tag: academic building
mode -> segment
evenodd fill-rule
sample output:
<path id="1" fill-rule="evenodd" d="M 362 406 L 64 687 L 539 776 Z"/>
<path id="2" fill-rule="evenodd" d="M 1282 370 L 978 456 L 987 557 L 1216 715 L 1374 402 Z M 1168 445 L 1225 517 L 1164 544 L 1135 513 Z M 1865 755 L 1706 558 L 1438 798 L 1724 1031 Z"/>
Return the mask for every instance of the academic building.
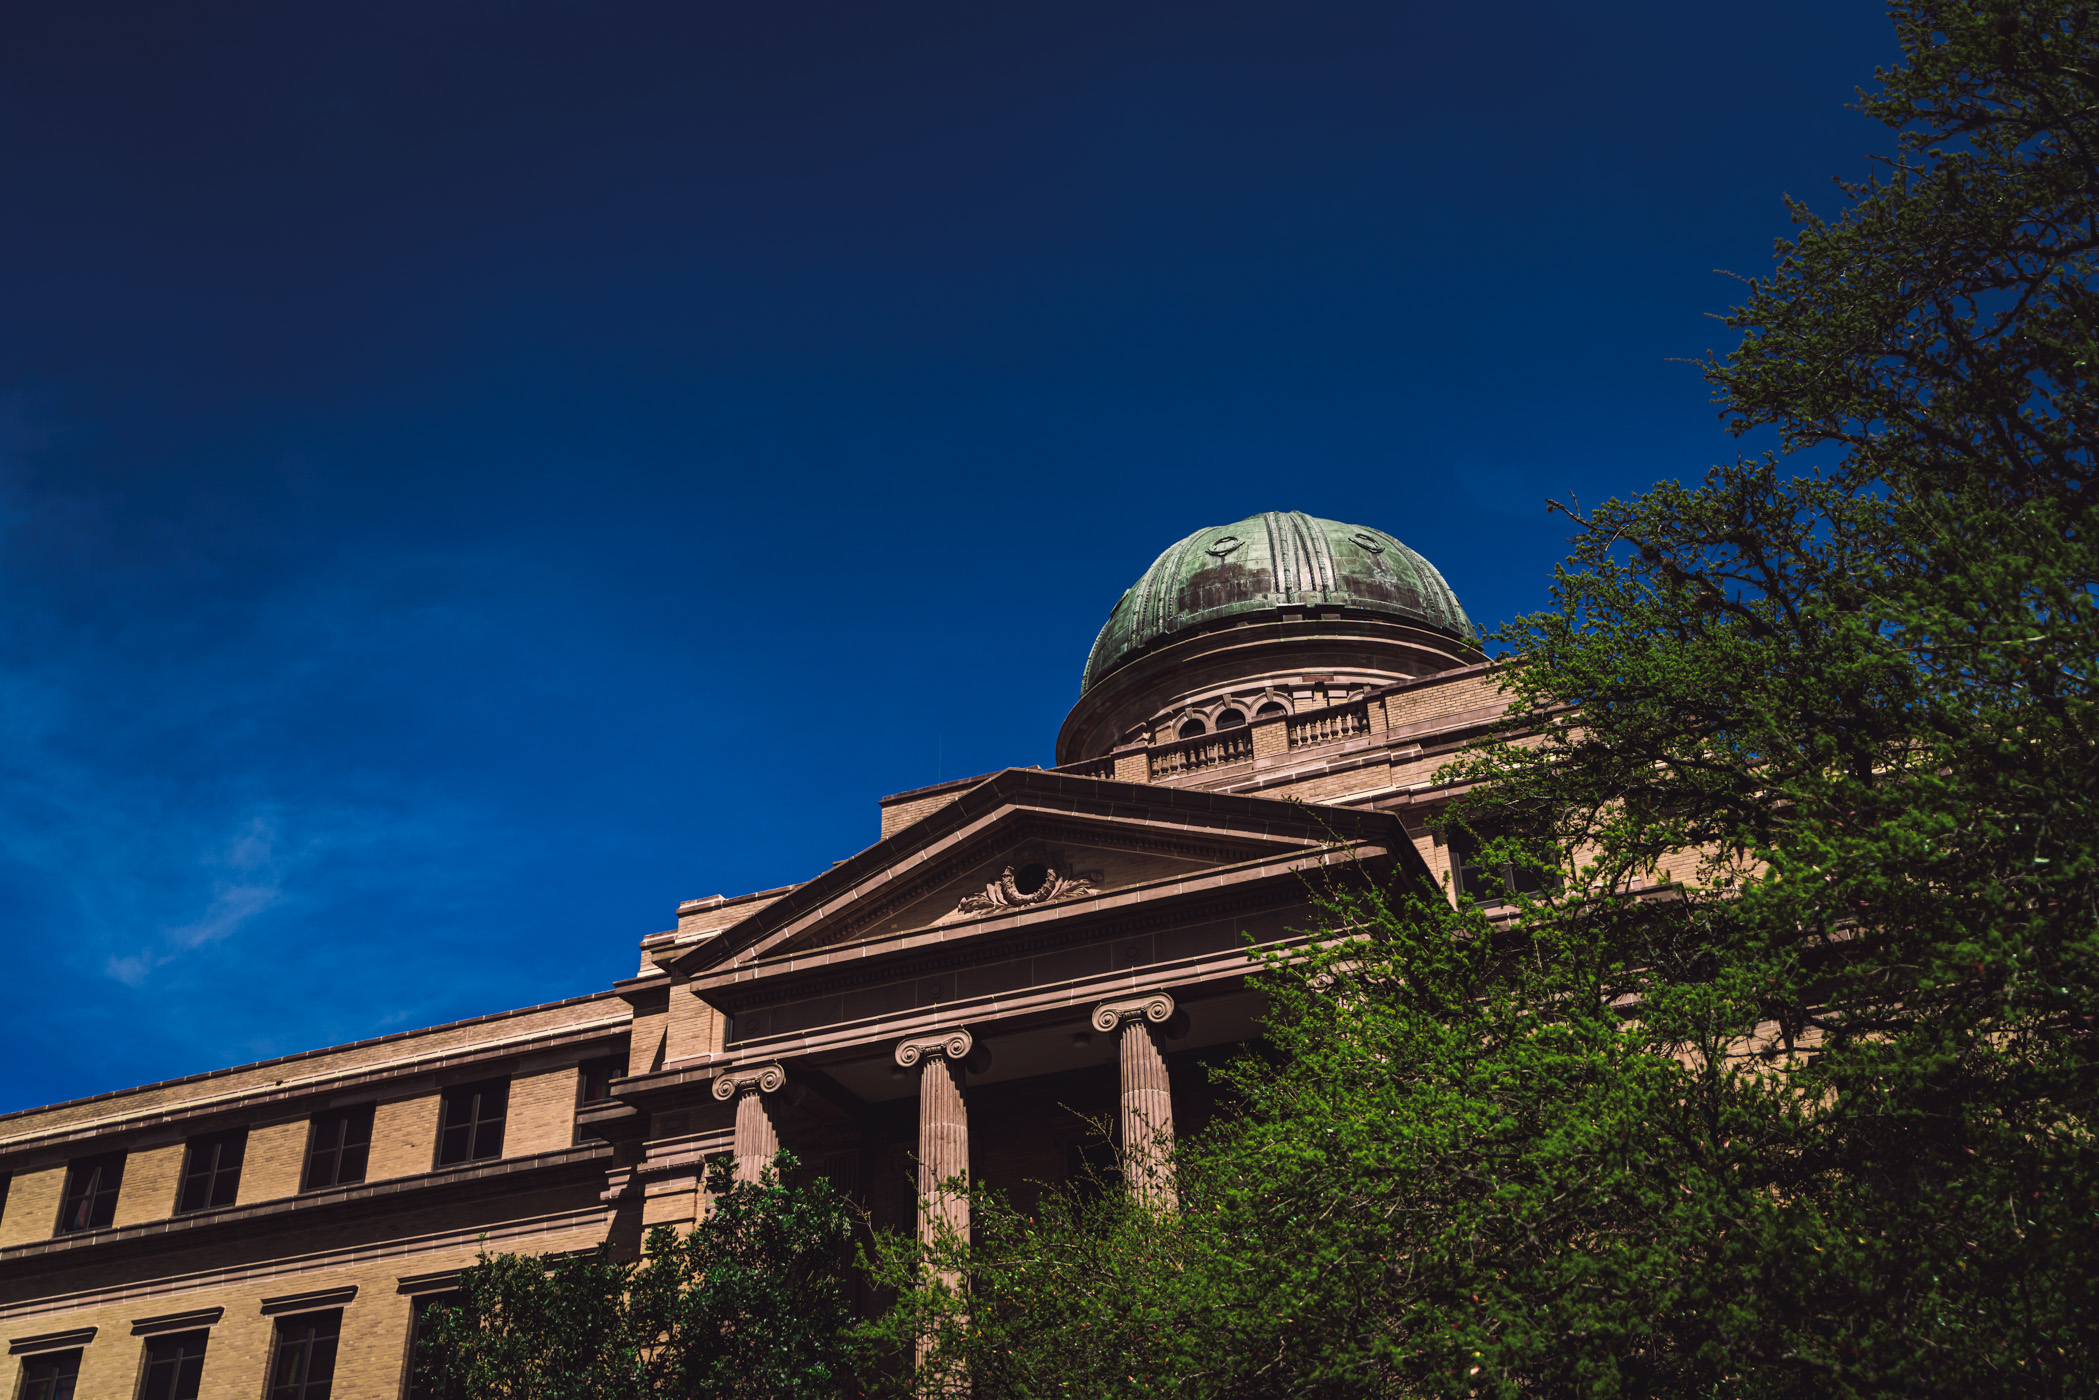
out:
<path id="1" fill-rule="evenodd" d="M 705 1163 L 727 1152 L 748 1175 L 781 1146 L 852 1194 L 879 1227 L 924 1229 L 963 1208 L 928 1185 L 963 1174 L 1023 1198 L 1102 1159 L 1101 1123 L 1120 1133 L 1132 1189 L 1171 1193 L 1158 1144 L 1201 1126 L 1212 1107 L 1204 1065 L 1253 1035 L 1262 1006 L 1246 984 L 1249 946 L 1302 941 L 1312 920 L 1307 872 L 1323 864 L 1425 888 L 1497 888 L 1425 825 L 1454 792 L 1433 775 L 1502 709 L 1476 630 L 1436 568 L 1389 533 L 1288 511 L 1192 533 L 1166 550 L 1115 605 L 1091 650 L 1051 768 L 1015 768 L 880 798 L 870 845 L 795 886 L 684 900 L 670 928 L 641 937 L 635 976 L 582 996 L 0 1116 L 0 1323 L 18 1400 L 403 1400 L 417 1318 L 481 1252 L 635 1251 L 649 1226 L 692 1222 L 704 1209 Z"/>

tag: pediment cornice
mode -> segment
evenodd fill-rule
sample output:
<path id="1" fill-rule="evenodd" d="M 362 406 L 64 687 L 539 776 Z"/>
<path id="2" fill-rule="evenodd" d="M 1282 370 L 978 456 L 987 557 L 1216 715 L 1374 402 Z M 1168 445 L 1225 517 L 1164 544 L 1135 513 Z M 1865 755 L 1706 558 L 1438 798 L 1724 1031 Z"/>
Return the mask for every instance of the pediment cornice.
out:
<path id="1" fill-rule="evenodd" d="M 1304 873 L 1312 861 L 1297 852 L 1242 863 L 1186 879 L 1161 881 L 1047 909 L 1012 911 L 925 931 L 887 935 L 856 944 L 818 947 L 772 958 L 723 963 L 692 978 L 690 990 L 730 1013 L 788 996 L 800 997 L 955 971 L 962 968 L 1153 933 L 1172 928 L 1305 905 Z M 1395 853 L 1392 846 L 1364 844 L 1333 855 L 1333 863 L 1379 866 Z"/>
<path id="2" fill-rule="evenodd" d="M 679 958 L 672 967 L 683 976 L 714 980 L 722 973 L 812 950 L 849 944 L 1017 842 L 1031 840 L 1170 857 L 1197 866 L 1227 866 L 1267 857 L 1371 840 L 1382 845 L 1392 832 L 1393 817 L 1353 809 L 1312 807 L 1299 802 L 1151 786 L 1027 769 L 1008 769 L 987 779 L 958 798 L 848 859 Z M 1091 897 L 984 912 L 981 922 L 1065 918 L 1093 904 Z M 955 936 L 971 921 L 965 919 L 943 929 Z"/>

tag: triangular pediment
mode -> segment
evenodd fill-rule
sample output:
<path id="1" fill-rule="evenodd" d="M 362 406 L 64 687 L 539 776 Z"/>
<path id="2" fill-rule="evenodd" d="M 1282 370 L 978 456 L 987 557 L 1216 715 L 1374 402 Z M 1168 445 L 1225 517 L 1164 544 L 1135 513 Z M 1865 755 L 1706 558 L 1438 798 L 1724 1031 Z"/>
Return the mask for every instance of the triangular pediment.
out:
<path id="1" fill-rule="evenodd" d="M 1068 916 L 1118 892 L 1181 882 L 1210 870 L 1321 848 L 1385 831 L 1393 819 L 1368 813 L 1027 770 L 1005 770 L 681 957 L 678 967 L 689 975 L 729 966 L 772 962 L 856 942 L 890 940 L 924 931 L 965 932 L 974 922 Z"/>

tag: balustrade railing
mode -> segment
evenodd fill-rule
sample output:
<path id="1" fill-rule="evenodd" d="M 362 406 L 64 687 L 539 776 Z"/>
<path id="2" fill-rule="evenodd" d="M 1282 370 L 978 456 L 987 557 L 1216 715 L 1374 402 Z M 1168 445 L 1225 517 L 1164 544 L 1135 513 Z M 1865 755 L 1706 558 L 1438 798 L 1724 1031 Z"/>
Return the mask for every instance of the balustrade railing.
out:
<path id="1" fill-rule="evenodd" d="M 1113 755 L 1058 766 L 1053 771 L 1091 778 L 1102 778 L 1113 779 L 1115 771 L 1115 760 Z"/>
<path id="2" fill-rule="evenodd" d="M 1295 749 L 1350 738 L 1371 731 L 1367 704 L 1359 702 L 1292 717 L 1286 721 L 1288 748 Z"/>
<path id="3" fill-rule="evenodd" d="M 1254 752 L 1252 733 L 1243 727 L 1157 746 L 1148 751 L 1149 776 L 1153 780 L 1195 772 L 1252 759 Z"/>
<path id="4" fill-rule="evenodd" d="M 1146 752 L 1148 780 L 1155 781 L 1249 761 L 1255 757 L 1254 726 L 1247 726 L 1154 745 Z M 1287 717 L 1283 722 L 1287 748 L 1293 750 L 1354 738 L 1372 731 L 1368 703 L 1360 701 Z M 1059 766 L 1055 771 L 1089 777 L 1114 778 L 1115 758 L 1110 755 Z"/>

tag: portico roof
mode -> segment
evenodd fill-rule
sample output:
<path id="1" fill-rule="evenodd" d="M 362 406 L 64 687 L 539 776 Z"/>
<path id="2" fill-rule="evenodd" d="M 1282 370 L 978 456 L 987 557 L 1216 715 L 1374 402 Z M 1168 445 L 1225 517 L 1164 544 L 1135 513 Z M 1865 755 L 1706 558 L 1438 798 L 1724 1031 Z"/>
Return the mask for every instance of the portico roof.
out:
<path id="1" fill-rule="evenodd" d="M 1420 858 L 1389 815 L 1351 809 L 1312 807 L 1300 802 L 1165 788 L 1028 769 L 1007 769 L 797 888 L 671 962 L 669 970 L 700 982 L 743 980 L 732 975 L 842 944 L 873 941 L 901 947 L 917 930 L 894 917 L 951 886 L 963 890 L 969 872 L 1018 841 L 1047 839 L 1069 846 L 1127 843 L 1131 837 L 1189 871 L 1293 854 L 1313 857 L 1326 848 L 1347 848 L 1368 840 L 1399 855 L 1403 863 L 1421 867 Z M 985 911 L 981 922 L 1036 914 L 1071 914 L 1114 891 L 1108 887 L 1075 899 Z"/>

